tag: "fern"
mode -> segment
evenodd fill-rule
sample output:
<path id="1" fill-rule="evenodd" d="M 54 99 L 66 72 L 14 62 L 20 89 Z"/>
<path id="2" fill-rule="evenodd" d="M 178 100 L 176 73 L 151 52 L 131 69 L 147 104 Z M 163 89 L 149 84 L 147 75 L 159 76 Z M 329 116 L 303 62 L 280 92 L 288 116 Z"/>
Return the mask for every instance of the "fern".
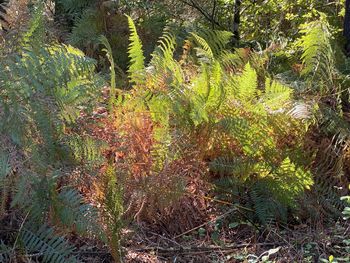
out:
<path id="1" fill-rule="evenodd" d="M 243 73 L 242 74 L 242 75 L 238 77 L 237 83 L 237 87 L 231 94 L 239 99 L 243 101 L 254 100 L 254 98 L 257 94 L 257 74 L 255 70 L 251 67 L 249 63 L 245 66 Z"/>
<path id="2" fill-rule="evenodd" d="M 279 82 L 273 81 L 267 78 L 266 80 L 265 87 L 265 92 L 263 100 L 264 100 L 265 107 L 266 107 L 272 111 L 274 111 L 283 110 L 291 100 L 292 96 L 292 89 L 283 85 Z"/>
<path id="3" fill-rule="evenodd" d="M 136 27 L 131 17 L 127 16 L 130 33 L 130 39 L 129 37 L 130 43 L 128 53 L 129 54 L 130 62 L 129 68 L 128 70 L 130 81 L 136 85 L 140 85 L 144 83 L 145 79 L 144 73 L 145 67 L 145 58 L 143 54 L 143 49 L 141 41 L 137 33 Z"/>
<path id="4" fill-rule="evenodd" d="M 343 193 L 335 188 L 342 186 L 344 178 L 346 178 L 345 170 L 346 158 L 346 151 L 349 145 L 350 127 L 347 121 L 335 111 L 328 106 L 320 103 L 316 116 L 317 121 L 320 134 L 328 138 L 323 141 L 328 143 L 322 143 L 316 153 L 317 160 L 315 170 L 314 168 L 315 186 L 315 191 L 318 195 L 317 196 L 318 202 L 328 215 L 339 216 L 345 204 L 338 199 Z"/>
<path id="5" fill-rule="evenodd" d="M 216 58 L 222 54 L 222 52 L 225 52 L 227 47 L 231 40 L 233 35 L 232 32 L 225 31 L 211 30 L 205 30 L 201 29 L 198 33 L 201 38 L 205 39 L 205 42 L 209 45 L 211 49 L 213 54 Z"/>
<path id="6" fill-rule="evenodd" d="M 74 26 L 72 32 L 69 36 L 69 43 L 77 47 L 82 48 L 90 49 L 99 44 L 99 37 L 103 32 L 104 27 L 103 20 L 98 12 L 95 10 L 87 8 L 75 21 Z"/>
<path id="7" fill-rule="evenodd" d="M 167 85 L 174 87 L 180 85 L 183 81 L 183 76 L 181 68 L 179 64 L 174 58 L 174 54 L 176 47 L 176 39 L 174 35 L 166 29 L 161 37 L 158 42 L 159 44 L 151 55 L 152 58 L 147 68 L 148 74 L 152 78 L 154 87 L 161 87 Z"/>
<path id="8" fill-rule="evenodd" d="M 9 162 L 9 158 L 8 154 L 4 152 L 0 152 L 0 192 L 1 196 L 0 201 L 1 199 L 0 208 L 0 218 L 2 217 L 5 212 L 6 207 L 10 190 L 9 182 L 8 178 L 7 178 L 10 172 L 11 168 Z"/>
<path id="9" fill-rule="evenodd" d="M 249 57 L 244 50 L 236 50 L 234 54 L 225 49 L 229 34 L 217 32 L 211 33 L 191 33 L 185 44 L 187 50 L 179 62 L 175 58 L 176 43 L 174 35 L 165 30 L 146 70 L 140 67 L 138 76 L 144 78 L 147 84 L 144 89 L 133 89 L 123 109 L 134 112 L 149 113 L 153 120 L 152 139 L 156 139 L 150 148 L 152 163 L 149 174 L 159 174 L 173 161 L 183 158 L 188 151 L 198 151 L 198 159 L 207 162 L 210 172 L 228 178 L 236 179 L 237 183 L 249 189 L 240 193 L 245 197 L 244 204 L 248 204 L 254 210 L 253 217 L 264 224 L 286 221 L 290 210 L 295 208 L 297 200 L 304 192 L 313 186 L 313 178 L 307 162 L 309 156 L 299 148 L 309 124 L 305 119 L 295 118 L 289 114 L 294 102 L 292 89 L 276 80 L 267 77 L 261 78 L 258 65 L 263 64 L 265 60 L 257 55 Z M 296 138 L 286 144 L 285 138 L 291 134 Z M 190 50 L 193 46 L 196 51 L 194 55 Z M 137 49 L 142 52 L 141 44 Z M 178 143 L 179 138 L 185 142 Z M 251 62 L 245 63 L 248 58 Z"/>
<path id="10" fill-rule="evenodd" d="M 244 59 L 241 53 L 243 53 L 242 50 L 237 50 L 234 52 L 223 50 L 219 56 L 218 55 L 218 59 L 221 63 L 223 67 L 227 70 L 236 71 L 236 70 L 244 67 L 245 65 Z"/>
<path id="11" fill-rule="evenodd" d="M 105 52 L 108 59 L 110 63 L 111 79 L 111 83 L 110 92 L 109 97 L 110 95 L 109 102 L 109 108 L 110 112 L 111 112 L 115 103 L 116 91 L 116 80 L 115 65 L 113 57 L 112 49 L 109 43 L 107 38 L 105 36 L 101 36 L 100 41 L 104 46 L 105 48 L 102 50 Z"/>
<path id="12" fill-rule="evenodd" d="M 71 136 L 67 138 L 66 139 L 66 143 L 69 147 L 70 151 L 73 155 L 73 158 L 76 162 L 87 165 L 87 166 L 91 165 L 95 165 L 99 164 L 102 159 L 101 152 L 101 147 L 102 145 L 92 138 L 79 136 Z"/>
<path id="13" fill-rule="evenodd" d="M 30 23 L 29 30 L 23 37 L 24 41 L 17 51 L 9 53 L 0 62 L 0 133 L 3 138 L 10 138 L 9 142 L 19 153 L 21 168 L 16 174 L 11 174 L 11 189 L 7 191 L 10 170 L 6 155 L 1 154 L 0 175 L 1 186 L 0 192 L 6 197 L 0 202 L 11 202 L 11 209 L 27 214 L 25 227 L 19 230 L 17 241 L 12 246 L 12 251 L 20 256 L 24 253 L 21 244 L 27 253 L 43 262 L 77 262 L 77 258 L 73 255 L 75 249 L 63 238 L 55 235 L 63 230 L 103 239 L 102 229 L 99 228 L 97 222 L 99 214 L 95 208 L 86 203 L 78 191 L 72 189 L 63 178 L 76 170 L 83 172 L 97 166 L 102 158 L 98 144 L 84 133 L 79 121 L 82 112 L 88 113 L 94 107 L 101 78 L 95 74 L 95 61 L 85 56 L 83 52 L 71 46 L 54 44 L 44 45 L 40 37 L 44 19 L 40 9 L 34 9 L 33 19 Z M 45 224 L 49 221 L 55 226 L 49 227 Z"/>
<path id="14" fill-rule="evenodd" d="M 335 63 L 333 59 L 334 55 L 333 49 L 331 43 L 331 36 L 329 25 L 326 19 L 324 14 L 321 14 L 321 17 L 319 21 L 310 22 L 302 27 L 301 32 L 303 35 L 298 43 L 301 48 L 303 52 L 302 56 L 303 66 L 302 75 L 308 76 L 311 82 L 314 80 L 320 80 L 323 82 L 321 88 L 326 89 L 332 88 L 333 84 L 332 80 L 334 75 L 335 68 L 334 67 Z"/>
<path id="15" fill-rule="evenodd" d="M 84 9 L 88 7 L 91 7 L 94 2 L 93 0 L 58 0 L 57 3 L 62 6 L 65 11 L 73 15 L 73 14 L 75 15 L 80 12 Z"/>
<path id="16" fill-rule="evenodd" d="M 38 253 L 38 255 L 42 257 L 43 262 L 57 263 L 70 262 L 77 262 L 77 258 L 73 254 L 75 248 L 69 245 L 64 238 L 56 236 L 53 229 L 45 225 L 44 225 L 39 228 L 40 229 L 34 230 L 28 226 L 27 226 L 22 230 L 21 234 L 21 238 L 28 253 Z"/>
<path id="17" fill-rule="evenodd" d="M 0 244 L 0 262 L 10 262 L 10 259 L 13 258 L 12 252 L 12 248 L 7 246 L 1 239 Z"/>
<path id="18" fill-rule="evenodd" d="M 7 1 L 3 1 L 0 5 L 0 32 L 2 32 L 7 29 L 5 28 L 7 27 L 6 24 L 7 24 L 6 19 L 6 11 L 8 7 L 8 3 L 9 4 Z"/>
<path id="19" fill-rule="evenodd" d="M 97 223 L 96 219 L 99 215 L 97 209 L 90 205 L 85 203 L 81 195 L 74 189 L 67 188 L 63 190 L 58 194 L 56 202 L 54 209 L 57 217 L 59 218 L 61 223 L 69 228 L 74 229 L 81 235 L 90 236 L 96 236 L 99 238 L 103 239 L 102 229 Z"/>
<path id="20" fill-rule="evenodd" d="M 277 184 L 272 180 L 267 179 L 263 179 L 263 180 L 256 182 L 251 188 L 249 192 L 253 207 L 254 207 L 255 215 L 261 223 L 265 225 L 272 224 L 279 222 L 287 222 L 288 211 L 287 210 L 287 206 L 278 200 L 276 200 L 275 193 L 270 192 L 270 189 L 274 189 L 274 187 L 278 187 L 278 182 Z"/>
<path id="21" fill-rule="evenodd" d="M 246 181 L 248 175 L 255 172 L 256 170 L 255 168 L 257 163 L 253 160 L 246 160 L 245 158 L 241 157 L 232 158 L 226 157 L 218 157 L 210 163 L 210 167 L 209 165 L 211 171 L 218 174 L 222 176 L 231 176 L 234 178 L 238 178 L 242 181 Z"/>
<path id="22" fill-rule="evenodd" d="M 200 47 L 196 47 L 197 55 L 203 63 L 210 63 L 214 58 L 214 54 L 210 46 L 205 39 L 195 33 L 191 33 L 191 34 Z"/>
<path id="23" fill-rule="evenodd" d="M 111 249 L 111 253 L 115 261 L 121 261 L 121 245 L 120 241 L 121 229 L 123 224 L 122 217 L 124 212 L 123 201 L 123 188 L 121 184 L 117 180 L 114 168 L 111 166 L 109 166 L 106 171 L 104 179 L 105 195 L 105 201 L 104 199 L 105 209 L 104 218 L 107 224 L 108 230 L 107 236 L 110 249 Z"/>
<path id="24" fill-rule="evenodd" d="M 0 103 L 7 113 L 2 116 L 2 127 L 7 130 L 12 124 L 12 120 L 6 118 L 12 116 L 20 120 L 25 125 L 30 125 L 31 121 L 27 113 L 32 112 L 33 118 L 37 120 L 37 127 L 47 141 L 57 140 L 54 135 L 56 132 L 52 127 L 45 124 L 50 121 L 50 115 L 58 113 L 59 118 L 62 118 L 61 126 L 57 124 L 57 128 L 63 128 L 63 121 L 73 124 L 79 116 L 78 105 L 82 105 L 91 99 L 87 97 L 88 94 L 93 95 L 92 90 L 95 84 L 88 76 L 92 74 L 94 66 L 93 61 L 87 59 L 76 53 L 74 48 L 62 46 L 63 47 L 54 46 L 50 48 L 38 50 L 35 53 L 30 51 L 24 53 L 23 58 L 13 57 L 16 62 L 14 63 L 9 59 L 6 67 L 2 68 L 2 72 L 0 81 L 5 88 L 2 95 L 7 96 L 7 100 L 1 100 Z M 17 131 L 12 137 L 22 138 L 25 136 L 23 126 L 18 126 L 12 131 Z M 55 105 L 49 105 L 49 101 L 43 99 L 44 94 L 55 99 Z M 14 92 L 16 86 L 21 89 L 21 94 Z M 52 112 L 51 108 L 56 106 L 57 112 Z M 27 111 L 27 107 L 32 107 L 34 111 Z M 17 108 L 16 112 L 10 109 Z M 38 97 L 38 92 L 42 94 Z M 42 109 L 38 109 L 40 104 Z M 42 110 L 46 108 L 46 112 Z M 22 97 L 20 100 L 18 96 Z"/>
<path id="25" fill-rule="evenodd" d="M 30 22 L 29 23 L 29 28 L 24 34 L 20 43 L 20 45 L 24 48 L 30 47 L 34 48 L 41 45 L 44 41 L 45 33 L 44 18 L 43 14 L 44 10 L 44 3 L 38 2 L 40 3 L 35 4 L 34 7 L 34 11 L 32 11 L 32 17 Z"/>

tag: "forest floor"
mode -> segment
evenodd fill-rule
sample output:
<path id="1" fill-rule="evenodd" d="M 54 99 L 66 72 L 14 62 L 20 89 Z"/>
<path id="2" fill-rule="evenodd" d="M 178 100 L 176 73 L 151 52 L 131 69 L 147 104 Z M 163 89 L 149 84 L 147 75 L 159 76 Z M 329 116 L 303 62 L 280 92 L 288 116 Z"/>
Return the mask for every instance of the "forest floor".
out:
<path id="1" fill-rule="evenodd" d="M 239 224 L 233 227 L 224 227 L 217 231 L 213 227 L 214 220 L 198 226 L 181 234 L 175 236 L 164 233 L 164 230 L 148 224 L 130 225 L 123 230 L 123 252 L 126 262 L 152 263 L 159 262 L 179 262 L 184 263 L 188 262 L 199 263 L 224 262 L 311 262 L 320 262 L 321 258 L 328 259 L 330 255 L 341 255 L 343 238 L 350 235 L 350 224 L 338 224 L 332 227 L 328 227 L 304 225 L 280 228 L 276 226 L 259 230 L 248 224 Z M 107 248 L 90 242 L 79 240 L 77 247 L 86 242 L 86 255 L 81 255 L 85 262 L 113 262 Z M 204 234 L 199 230 L 205 229 Z"/>

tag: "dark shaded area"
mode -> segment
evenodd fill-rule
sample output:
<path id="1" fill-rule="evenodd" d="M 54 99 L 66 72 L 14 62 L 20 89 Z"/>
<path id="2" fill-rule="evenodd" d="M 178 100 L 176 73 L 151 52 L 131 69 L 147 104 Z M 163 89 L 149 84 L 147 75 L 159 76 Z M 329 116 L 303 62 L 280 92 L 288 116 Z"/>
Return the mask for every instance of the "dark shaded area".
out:
<path id="1" fill-rule="evenodd" d="M 345 49 L 347 56 L 349 56 L 350 54 L 350 0 L 346 0 L 345 7 L 346 11 L 344 21 L 344 31 L 343 33 L 346 40 Z"/>
<path id="2" fill-rule="evenodd" d="M 6 23 L 4 16 L 6 14 L 6 10 L 5 7 L 8 3 L 8 0 L 0 0 L 0 30 L 2 30 L 6 32 L 6 27 L 3 26 L 7 24 Z"/>
<path id="3" fill-rule="evenodd" d="M 241 18 L 241 8 L 242 0 L 237 0 L 235 1 L 234 10 L 233 26 L 232 30 L 234 35 L 233 36 L 233 44 L 238 45 L 240 40 L 240 34 L 239 30 Z"/>

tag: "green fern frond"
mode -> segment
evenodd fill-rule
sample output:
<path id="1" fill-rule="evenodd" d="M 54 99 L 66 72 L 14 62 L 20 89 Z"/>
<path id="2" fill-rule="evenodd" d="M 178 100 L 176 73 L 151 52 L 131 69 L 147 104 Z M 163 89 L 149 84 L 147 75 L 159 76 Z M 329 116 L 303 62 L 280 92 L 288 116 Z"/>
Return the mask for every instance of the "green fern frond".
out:
<path id="1" fill-rule="evenodd" d="M 178 62 L 174 58 L 174 54 L 176 47 L 176 40 L 175 36 L 166 29 L 161 37 L 158 42 L 158 45 L 152 54 L 151 53 L 152 58 L 148 66 L 147 71 L 153 81 L 155 86 L 165 84 L 171 87 L 175 87 L 183 83 L 183 73 L 181 68 Z"/>
<path id="2" fill-rule="evenodd" d="M 191 35 L 193 37 L 200 47 L 197 47 L 196 49 L 198 58 L 199 58 L 202 63 L 210 63 L 214 58 L 214 54 L 210 46 L 205 39 L 195 33 L 192 32 Z"/>
<path id="3" fill-rule="evenodd" d="M 328 89 L 333 86 L 333 78 L 335 66 L 333 49 L 331 44 L 331 40 L 332 36 L 330 32 L 329 25 L 324 16 L 325 15 L 321 15 L 321 19 L 317 21 L 311 22 L 307 24 L 302 27 L 301 32 L 303 35 L 298 43 L 303 52 L 301 59 L 302 59 L 304 67 L 302 71 L 302 75 L 306 76 L 312 81 L 317 80 L 321 80 L 323 83 L 321 87 Z"/>
<path id="4" fill-rule="evenodd" d="M 4 179 L 9 173 L 11 169 L 9 161 L 9 155 L 5 152 L 1 151 L 0 154 L 0 180 Z"/>
<path id="5" fill-rule="evenodd" d="M 84 9 L 91 6 L 96 1 L 92 0 L 58 0 L 57 3 L 58 5 L 62 6 L 65 11 L 72 14 L 75 14 L 80 12 Z"/>
<path id="6" fill-rule="evenodd" d="M 70 262 L 68 263 L 78 262 L 77 258 L 73 254 L 75 248 L 67 243 L 67 242 L 63 237 L 59 237 L 55 235 L 55 231 L 51 228 L 46 225 L 41 226 L 39 229 L 34 229 L 27 224 L 23 229 L 20 235 L 25 248 L 28 253 L 39 253 L 40 256 L 42 256 L 42 261 L 50 263 L 59 263 Z"/>
<path id="7" fill-rule="evenodd" d="M 234 178 L 238 178 L 242 181 L 244 181 L 247 177 L 253 173 L 254 173 L 254 168 L 257 162 L 253 160 L 248 160 L 242 157 L 232 158 L 224 157 L 221 157 L 217 158 L 211 162 L 209 167 L 211 171 L 220 175 L 221 176 L 229 176 L 229 177 L 233 176 Z"/>
<path id="8" fill-rule="evenodd" d="M 284 107 L 288 105 L 285 105 L 291 101 L 292 89 L 291 89 L 276 81 L 273 81 L 268 78 L 266 79 L 265 88 L 265 92 L 263 96 L 264 104 L 269 109 L 273 111 L 279 110 L 283 110 Z"/>
<path id="9" fill-rule="evenodd" d="M 273 224 L 277 222 L 287 222 L 288 212 L 286 206 L 275 199 L 274 193 L 272 193 L 268 190 L 274 188 L 274 186 L 279 186 L 272 180 L 264 179 L 257 182 L 253 185 L 249 191 L 249 193 L 253 207 L 254 207 L 255 215 L 262 224 L 265 225 Z"/>
<path id="10" fill-rule="evenodd" d="M 70 151 L 73 155 L 74 156 L 74 160 L 80 163 L 88 165 L 95 165 L 99 163 L 102 159 L 101 152 L 101 147 L 102 145 L 100 144 L 95 140 L 89 137 L 75 136 L 69 136 L 71 137 L 67 137 L 65 143 L 70 147 Z"/>
<path id="11" fill-rule="evenodd" d="M 0 262 L 10 262 L 10 260 L 14 258 L 13 255 L 13 251 L 12 247 L 7 246 L 1 239 L 0 241 Z"/>
<path id="12" fill-rule="evenodd" d="M 45 22 L 43 13 L 44 11 L 44 3 L 39 2 L 34 5 L 34 9 L 32 12 L 32 17 L 29 23 L 28 29 L 24 34 L 21 41 L 20 42 L 21 47 L 24 48 L 32 47 L 33 48 L 39 47 L 44 43 L 45 31 Z"/>
<path id="13" fill-rule="evenodd" d="M 9 181 L 7 177 L 9 175 L 11 168 L 9 162 L 9 157 L 7 153 L 0 151 L 0 201 L 0 219 L 5 212 L 6 204 L 8 201 L 8 197 L 10 193 L 11 189 L 9 185 Z"/>
<path id="14" fill-rule="evenodd" d="M 312 175 L 310 171 L 305 169 L 302 167 L 297 167 L 288 157 L 282 161 L 277 170 L 275 171 L 273 176 L 275 180 L 280 181 L 280 185 L 285 191 L 280 191 L 280 195 L 279 197 L 280 201 L 284 202 L 289 205 L 293 204 L 295 198 L 301 194 L 305 190 L 311 188 L 314 183 Z"/>
<path id="15" fill-rule="evenodd" d="M 99 44 L 99 37 L 104 31 L 104 27 L 103 20 L 99 13 L 92 9 L 86 8 L 82 15 L 76 19 L 72 32 L 69 36 L 69 43 L 77 47 L 81 48 L 92 47 Z M 71 1 L 74 2 L 76 1 Z"/>
<path id="16" fill-rule="evenodd" d="M 130 35 L 129 39 L 130 43 L 128 51 L 130 61 L 129 70 L 128 68 L 129 77 L 131 82 L 137 85 L 140 85 L 144 83 L 145 79 L 145 58 L 143 54 L 143 48 L 141 40 L 138 35 L 136 27 L 134 23 L 134 22 L 130 16 L 127 16 L 130 33 Z"/>
<path id="17" fill-rule="evenodd" d="M 222 119 L 218 122 L 218 127 L 223 133 L 234 134 L 234 136 L 239 139 L 237 140 L 243 141 L 247 140 L 247 134 L 246 132 L 249 128 L 249 124 L 248 120 L 241 117 L 231 116 L 233 117 L 226 117 Z"/>
<path id="18" fill-rule="evenodd" d="M 79 116 L 82 107 L 92 107 L 90 103 L 93 98 L 96 91 L 95 81 L 92 77 L 94 74 L 95 62 L 87 58 L 78 50 L 70 46 L 59 46 L 55 45 L 47 48 L 42 48 L 35 51 L 28 50 L 23 53 L 21 57 L 15 55 L 9 56 L 7 60 L 0 63 L 4 63 L 4 67 L 1 67 L 0 82 L 3 88 L 0 99 L 0 103 L 7 114 L 1 116 L 2 129 L 9 131 L 14 119 L 20 120 L 21 125 L 16 125 L 15 129 L 11 130 L 10 136 L 19 141 L 18 137 L 25 141 L 23 137 L 31 135 L 36 131 L 41 134 L 46 142 L 53 141 L 59 139 L 55 134 L 58 129 L 63 128 L 64 124 L 73 124 Z M 36 127 L 31 134 L 24 132 L 26 126 L 33 125 L 34 121 Z M 61 122 L 54 125 L 46 125 L 59 115 Z M 21 90 L 20 94 L 15 90 Z"/>
<path id="19" fill-rule="evenodd" d="M 220 106 L 223 101 L 224 97 L 224 92 L 221 81 L 222 75 L 222 70 L 220 64 L 217 62 L 213 62 L 213 65 L 210 67 L 205 64 L 202 65 L 201 70 L 197 77 L 193 81 L 192 86 L 190 92 L 191 96 L 190 98 L 192 106 L 191 113 L 192 118 L 193 122 L 197 125 L 203 122 L 208 122 L 210 118 L 210 114 L 215 112 Z"/>
<path id="20" fill-rule="evenodd" d="M 256 98 L 257 92 L 257 75 L 256 71 L 252 68 L 250 64 L 248 62 L 244 68 L 242 75 L 237 78 L 234 90 L 230 91 L 229 95 L 232 95 L 233 97 L 246 102 L 248 101 L 252 101 Z"/>
<path id="21" fill-rule="evenodd" d="M 109 109 L 111 113 L 114 105 L 115 105 L 116 89 L 116 77 L 115 66 L 112 49 L 108 40 L 105 36 L 101 36 L 100 39 L 101 44 L 105 47 L 103 48 L 105 49 L 101 50 L 105 52 L 110 64 L 111 80 L 110 86 L 109 103 Z"/>
<path id="22" fill-rule="evenodd" d="M 199 36 L 203 38 L 211 48 L 212 51 L 214 56 L 216 57 L 226 50 L 227 46 L 231 41 L 233 36 L 232 32 L 227 31 L 211 30 L 203 30 L 203 29 L 198 32 Z"/>
<path id="23" fill-rule="evenodd" d="M 162 56 L 167 60 L 173 60 L 174 52 L 176 48 L 176 39 L 174 35 L 166 30 L 165 30 L 164 34 L 161 36 L 158 42 L 159 45 L 158 46 L 159 50 L 162 52 Z M 157 49 L 154 51 L 157 52 Z"/>
<path id="24" fill-rule="evenodd" d="M 231 70 L 229 71 L 235 70 L 241 68 L 243 68 L 245 63 L 244 62 L 240 54 L 239 55 L 239 50 L 238 50 L 234 52 L 226 51 L 222 51 L 220 55 L 218 57 L 218 61 L 220 61 L 220 62 L 226 70 Z"/>
<path id="25" fill-rule="evenodd" d="M 123 187 L 117 180 L 116 173 L 114 167 L 110 166 L 106 169 L 105 178 L 106 182 L 105 189 L 106 190 L 104 203 L 105 207 L 105 212 L 104 216 L 110 233 L 108 237 L 112 255 L 117 260 L 121 260 L 121 246 L 120 241 L 121 229 L 123 224 L 122 217 L 124 213 L 123 200 Z"/>
<path id="26" fill-rule="evenodd" d="M 102 231 L 101 227 L 97 224 L 98 213 L 96 209 L 92 206 L 85 203 L 82 196 L 74 189 L 69 188 L 65 188 L 59 193 L 55 202 L 54 208 L 56 216 L 60 218 L 60 223 L 67 227 L 71 229 L 75 229 L 78 233 L 82 235 L 102 237 Z"/>
<path id="27" fill-rule="evenodd" d="M 43 224 L 47 218 L 49 213 L 50 209 L 57 198 L 58 194 L 56 190 L 58 179 L 62 174 L 58 171 L 54 171 L 43 177 L 37 174 L 32 173 L 30 178 L 30 182 L 27 180 L 22 182 L 23 186 L 31 186 L 32 188 L 31 192 L 26 192 L 25 189 L 20 189 L 21 191 L 17 193 L 16 199 L 22 203 L 16 202 L 18 203 L 13 202 L 12 205 L 18 205 L 28 213 L 30 218 L 37 226 Z M 41 190 L 45 188 L 45 191 Z"/>

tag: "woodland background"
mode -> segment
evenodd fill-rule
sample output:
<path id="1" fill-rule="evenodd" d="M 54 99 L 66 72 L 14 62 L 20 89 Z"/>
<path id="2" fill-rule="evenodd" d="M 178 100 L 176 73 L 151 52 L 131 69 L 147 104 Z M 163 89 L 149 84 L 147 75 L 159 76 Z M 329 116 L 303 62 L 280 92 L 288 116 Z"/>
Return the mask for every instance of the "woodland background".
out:
<path id="1" fill-rule="evenodd" d="M 123 0 L 117 1 L 85 0 L 0 0 L 0 262 L 296 262 L 350 262 L 350 208 L 348 195 L 350 179 L 350 59 L 350 1 L 346 0 Z"/>

